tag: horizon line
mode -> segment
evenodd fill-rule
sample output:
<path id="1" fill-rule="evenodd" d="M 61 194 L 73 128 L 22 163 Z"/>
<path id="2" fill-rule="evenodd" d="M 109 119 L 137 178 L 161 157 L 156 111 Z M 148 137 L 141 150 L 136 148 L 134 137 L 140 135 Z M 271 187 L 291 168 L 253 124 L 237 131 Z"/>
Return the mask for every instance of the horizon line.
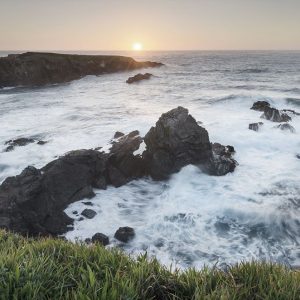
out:
<path id="1" fill-rule="evenodd" d="M 87 49 L 0 49 L 0 52 L 11 52 L 15 51 L 20 52 L 52 52 L 56 51 L 63 52 L 73 52 L 71 51 L 78 52 L 130 52 L 134 53 L 155 52 L 198 52 L 203 51 L 201 52 L 216 51 L 250 51 L 290 51 L 295 52 L 300 51 L 300 47 L 299 49 L 174 49 L 170 50 L 166 49 L 164 50 L 144 50 L 136 51 L 131 49 L 125 50 L 115 50 Z"/>

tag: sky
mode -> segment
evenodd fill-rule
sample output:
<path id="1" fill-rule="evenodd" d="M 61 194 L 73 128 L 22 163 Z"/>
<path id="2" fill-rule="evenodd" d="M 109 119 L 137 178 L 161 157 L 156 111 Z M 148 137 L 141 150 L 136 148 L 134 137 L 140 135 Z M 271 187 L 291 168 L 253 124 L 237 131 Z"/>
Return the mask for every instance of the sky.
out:
<path id="1" fill-rule="evenodd" d="M 300 0 L 0 0 L 0 50 L 131 50 L 134 43 L 141 43 L 144 50 L 272 50 L 300 50 Z"/>

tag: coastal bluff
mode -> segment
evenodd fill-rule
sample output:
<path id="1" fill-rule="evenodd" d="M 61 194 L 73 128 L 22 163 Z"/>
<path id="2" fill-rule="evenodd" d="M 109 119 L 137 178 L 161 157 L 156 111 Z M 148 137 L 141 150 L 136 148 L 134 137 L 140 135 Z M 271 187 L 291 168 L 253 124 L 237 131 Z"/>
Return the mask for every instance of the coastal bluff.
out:
<path id="1" fill-rule="evenodd" d="M 130 57 L 121 56 L 99 55 L 87 55 L 65 54 L 34 52 L 28 52 L 21 54 L 11 54 L 5 57 L 0 57 L 0 87 L 27 86 L 39 86 L 53 84 L 63 83 L 78 79 L 88 75 L 98 75 L 145 68 L 162 66 L 162 63 L 147 61 L 143 62 L 139 62 Z"/>

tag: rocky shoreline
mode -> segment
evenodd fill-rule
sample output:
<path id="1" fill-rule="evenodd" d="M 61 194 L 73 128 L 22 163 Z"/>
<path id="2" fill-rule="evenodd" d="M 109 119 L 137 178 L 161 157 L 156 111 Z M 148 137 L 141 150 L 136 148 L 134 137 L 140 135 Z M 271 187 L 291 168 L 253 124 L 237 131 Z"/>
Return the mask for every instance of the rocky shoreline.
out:
<path id="1" fill-rule="evenodd" d="M 128 71 L 145 68 L 162 66 L 162 63 L 148 61 L 142 62 L 136 62 L 133 58 L 121 56 L 95 55 L 77 55 L 50 53 L 28 52 L 21 54 L 13 54 L 0 58 L 0 88 L 6 87 L 23 86 L 39 86 L 46 85 L 69 82 L 83 77 L 89 75 L 101 75 L 107 73 L 111 73 L 124 71 Z"/>
<path id="2" fill-rule="evenodd" d="M 164 180 L 188 164 L 196 165 L 209 175 L 221 176 L 233 171 L 238 163 L 233 159 L 234 147 L 210 142 L 207 130 L 199 125 L 184 107 L 178 107 L 162 115 L 156 123 L 142 139 L 137 130 L 125 135 L 118 132 L 108 153 L 93 149 L 73 151 L 51 162 L 39 170 L 29 165 L 20 175 L 7 178 L 0 187 L 0 227 L 27 235 L 60 235 L 67 231 L 73 223 L 73 219 L 64 214 L 64 209 L 70 204 L 81 199 L 94 197 L 94 189 L 105 189 L 109 185 L 119 187 L 134 179 L 150 176 L 155 180 Z M 135 154 L 143 142 L 146 149 L 140 154 Z"/>

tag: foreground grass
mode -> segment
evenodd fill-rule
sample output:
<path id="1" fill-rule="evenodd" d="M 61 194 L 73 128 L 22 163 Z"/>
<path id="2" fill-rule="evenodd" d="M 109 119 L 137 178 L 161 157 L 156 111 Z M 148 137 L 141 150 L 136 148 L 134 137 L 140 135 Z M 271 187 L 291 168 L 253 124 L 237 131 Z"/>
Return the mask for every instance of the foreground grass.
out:
<path id="1" fill-rule="evenodd" d="M 118 250 L 107 250 L 100 246 L 86 246 L 53 239 L 28 239 L 15 235 L 0 231 L 0 299 L 125 299 L 244 299 L 300 299 L 300 272 L 292 271 L 277 265 L 261 263 L 245 263 L 232 267 L 226 273 L 216 269 L 205 269 L 198 271 L 191 269 L 184 272 L 171 272 L 154 260 L 149 261 L 144 255 L 135 260 Z"/>

